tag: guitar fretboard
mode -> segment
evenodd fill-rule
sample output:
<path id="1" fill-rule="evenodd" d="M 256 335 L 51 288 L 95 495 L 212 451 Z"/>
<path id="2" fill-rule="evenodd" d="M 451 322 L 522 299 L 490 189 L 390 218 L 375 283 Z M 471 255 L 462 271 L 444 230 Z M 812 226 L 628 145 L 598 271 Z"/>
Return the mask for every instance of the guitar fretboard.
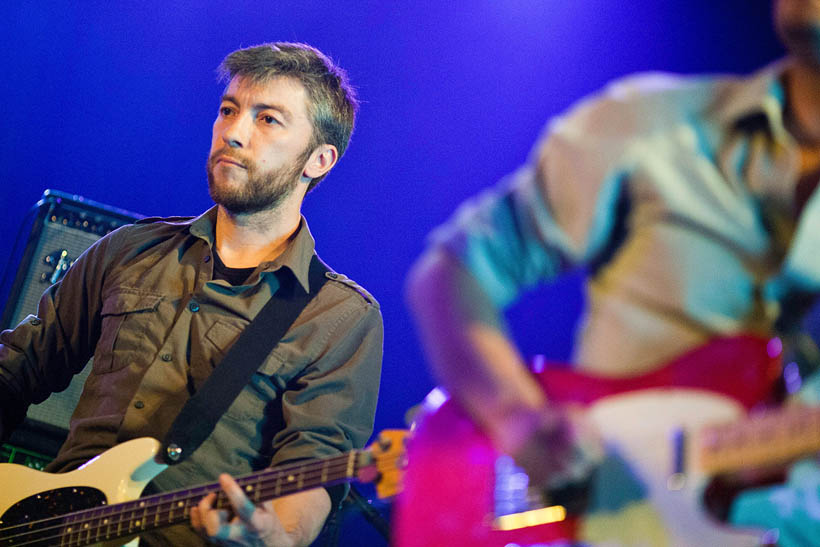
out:
<path id="1" fill-rule="evenodd" d="M 820 451 L 820 408 L 788 407 L 779 410 L 766 412 L 741 422 L 707 427 L 700 434 L 698 445 L 699 468 L 710 474 L 733 471 L 753 467 L 786 462 L 813 452 Z"/>

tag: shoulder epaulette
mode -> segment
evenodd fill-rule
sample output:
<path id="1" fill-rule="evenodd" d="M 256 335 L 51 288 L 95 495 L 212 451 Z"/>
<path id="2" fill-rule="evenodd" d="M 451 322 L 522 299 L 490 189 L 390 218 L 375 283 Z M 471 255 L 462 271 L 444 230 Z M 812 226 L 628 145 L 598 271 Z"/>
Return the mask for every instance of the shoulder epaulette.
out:
<path id="1" fill-rule="evenodd" d="M 354 281 L 346 276 L 337 272 L 329 271 L 325 275 L 329 280 L 334 281 L 356 292 L 368 303 L 379 308 L 379 302 L 366 290 Z"/>

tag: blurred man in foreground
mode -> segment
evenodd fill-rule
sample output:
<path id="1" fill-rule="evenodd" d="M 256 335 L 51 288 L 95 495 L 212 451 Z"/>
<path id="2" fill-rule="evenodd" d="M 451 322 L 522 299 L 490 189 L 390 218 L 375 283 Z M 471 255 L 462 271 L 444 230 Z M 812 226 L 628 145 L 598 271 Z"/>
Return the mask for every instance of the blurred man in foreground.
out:
<path id="1" fill-rule="evenodd" d="M 433 233 L 430 246 L 411 272 L 407 294 L 435 375 L 502 452 L 510 454 L 537 481 L 552 482 L 563 473 L 577 474 L 598 451 L 578 449 L 587 446 L 575 417 L 548 399 L 506 332 L 501 312 L 523 292 L 574 268 L 587 268 L 586 309 L 577 339 L 574 362 L 581 371 L 612 378 L 633 378 L 660 370 L 665 363 L 721 337 L 744 335 L 767 337 L 792 330 L 820 287 L 820 203 L 815 191 L 820 170 L 820 1 L 778 0 L 773 6 L 774 24 L 789 53 L 787 58 L 748 77 L 678 77 L 656 73 L 622 79 L 553 121 L 531 154 L 531 161 L 490 190 L 466 202 L 448 222 Z M 817 540 L 820 517 L 799 504 L 779 505 L 764 493 L 755 509 L 758 527 L 779 527 L 780 545 L 802 545 L 807 536 Z M 616 525 L 592 534 L 592 539 L 622 538 Z M 730 364 L 727 374 L 740 374 L 743 362 Z"/>

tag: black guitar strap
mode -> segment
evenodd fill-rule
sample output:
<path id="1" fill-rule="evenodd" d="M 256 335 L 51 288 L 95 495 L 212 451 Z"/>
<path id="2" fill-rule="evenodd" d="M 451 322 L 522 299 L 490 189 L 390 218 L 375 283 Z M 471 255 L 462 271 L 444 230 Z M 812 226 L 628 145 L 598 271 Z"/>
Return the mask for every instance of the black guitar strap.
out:
<path id="1" fill-rule="evenodd" d="M 309 291 L 305 292 L 293 276 L 280 280 L 280 287 L 245 329 L 223 359 L 200 388 L 187 402 L 173 423 L 163 443 L 162 457 L 168 465 L 178 464 L 188 458 L 212 432 L 217 422 L 247 384 L 254 373 L 278 343 L 310 300 L 316 295 L 327 280 L 328 267 L 314 254 L 309 265 Z"/>

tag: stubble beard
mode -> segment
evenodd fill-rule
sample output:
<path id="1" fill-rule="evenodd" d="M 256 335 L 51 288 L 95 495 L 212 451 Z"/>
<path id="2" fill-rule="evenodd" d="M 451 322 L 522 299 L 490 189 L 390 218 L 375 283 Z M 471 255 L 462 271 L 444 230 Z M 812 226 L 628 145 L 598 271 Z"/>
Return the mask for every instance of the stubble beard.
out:
<path id="1" fill-rule="evenodd" d="M 299 183 L 304 166 L 310 153 L 309 147 L 293 164 L 284 166 L 272 171 L 260 173 L 256 163 L 221 149 L 210 155 L 206 166 L 207 170 L 209 194 L 212 200 L 223 207 L 232 215 L 249 214 L 277 208 L 287 197 L 291 195 Z M 247 181 L 238 188 L 232 188 L 225 184 L 218 184 L 213 173 L 218 156 L 226 156 L 239 160 L 246 168 Z"/>

